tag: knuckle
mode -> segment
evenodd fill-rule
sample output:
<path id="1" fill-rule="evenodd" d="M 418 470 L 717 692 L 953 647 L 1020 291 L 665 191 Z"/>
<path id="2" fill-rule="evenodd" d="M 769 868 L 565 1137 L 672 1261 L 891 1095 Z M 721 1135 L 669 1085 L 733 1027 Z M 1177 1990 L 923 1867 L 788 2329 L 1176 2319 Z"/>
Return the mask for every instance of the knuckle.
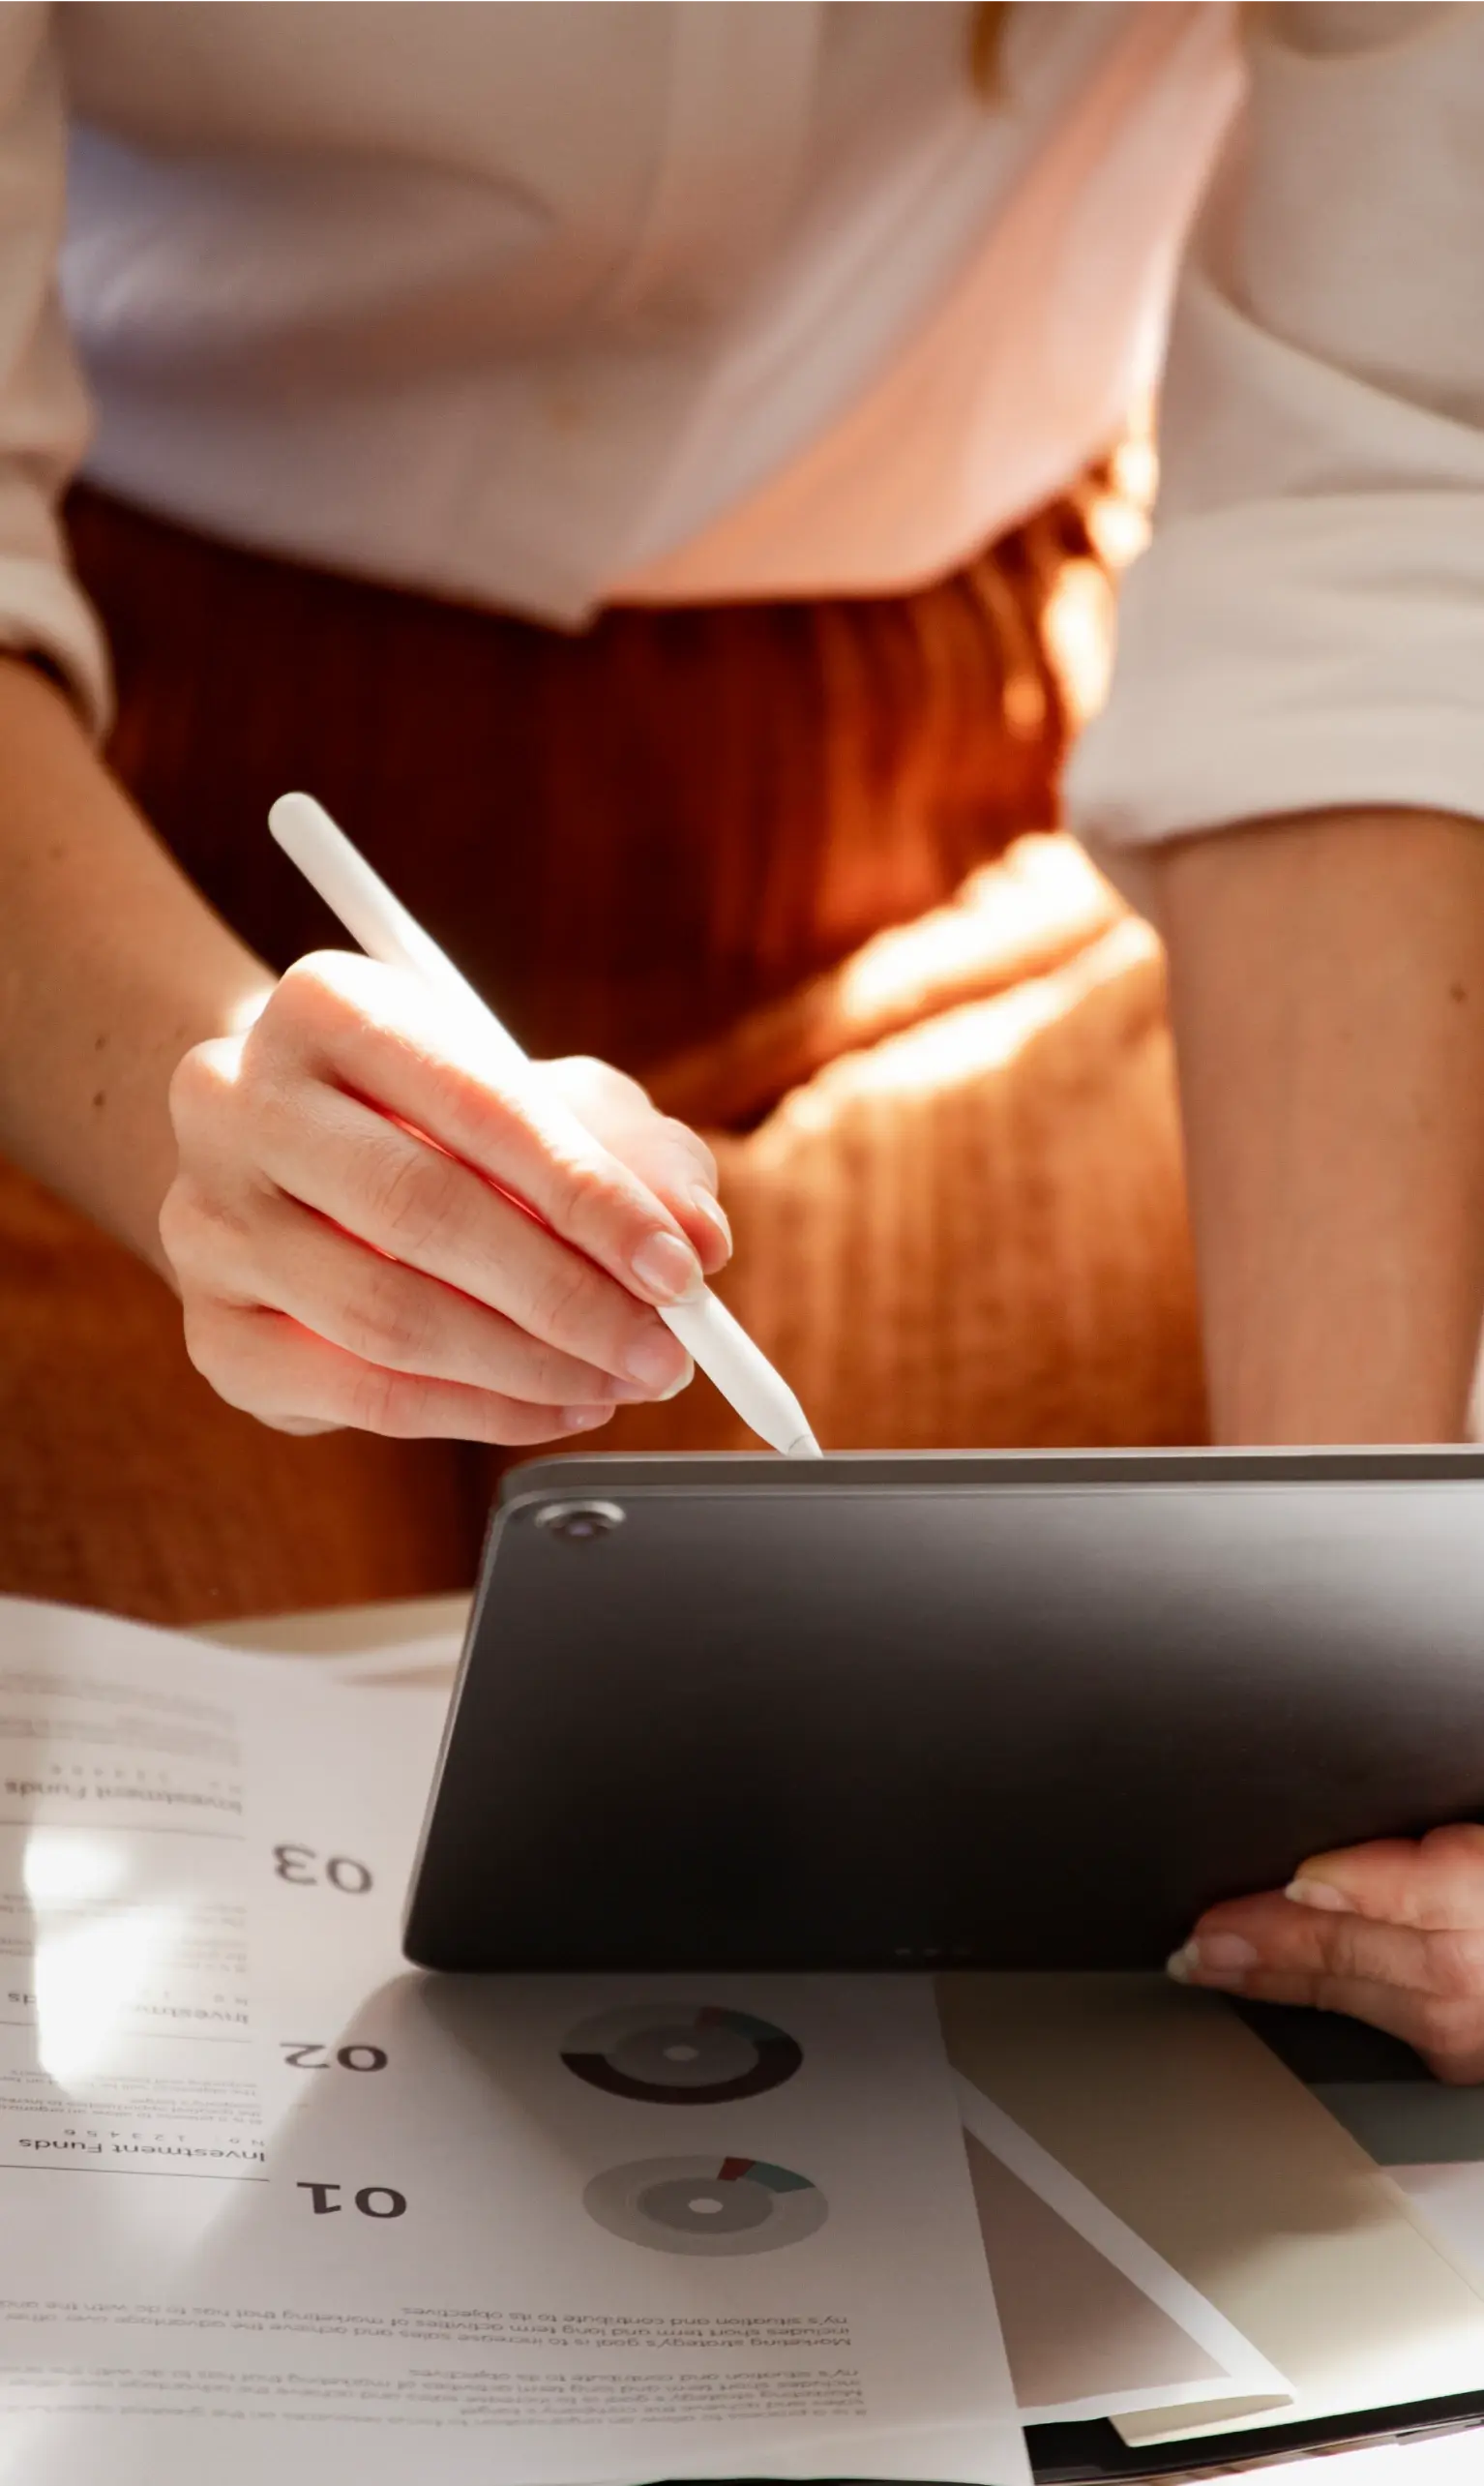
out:
<path id="1" fill-rule="evenodd" d="M 274 1095 L 283 1087 L 295 1050 L 275 1042 L 273 1027 L 261 1019 L 242 1044 L 235 1074 L 231 1084 L 233 1093 L 251 1107 L 264 1097 Z M 219 1105 L 227 1100 L 221 1088 L 204 1102 Z"/>
<path id="2" fill-rule="evenodd" d="M 719 1168 L 714 1153 L 707 1143 L 686 1123 L 674 1118 L 665 1118 L 663 1126 L 666 1137 L 691 1156 L 703 1179 L 712 1189 L 717 1189 L 719 1182 Z"/>
<path id="3" fill-rule="evenodd" d="M 584 1054 L 565 1057 L 551 1066 L 565 1085 L 615 1104 L 648 1104 L 647 1093 L 638 1081 L 599 1057 Z"/>
<path id="4" fill-rule="evenodd" d="M 1366 1977 L 1367 1972 L 1367 1942 L 1372 1930 L 1364 1921 L 1338 1917 L 1322 1925 L 1319 1930 L 1320 1950 L 1324 1968 L 1332 1976 L 1341 1980 Z"/>
<path id="5" fill-rule="evenodd" d="M 240 1063 L 243 1048 L 239 1040 L 218 1037 L 192 1047 L 177 1061 L 168 1083 L 167 1101 L 172 1125 L 179 1140 L 193 1134 L 203 1118 L 218 1111 L 232 1088 L 232 1076 Z"/>
<path id="6" fill-rule="evenodd" d="M 1484 2040 L 1484 1997 L 1431 1993 L 1416 1998 L 1416 2042 L 1424 2052 L 1445 2056 L 1475 2051 Z"/>
<path id="7" fill-rule="evenodd" d="M 479 1437 L 493 1446 L 516 1447 L 557 1436 L 562 1428 L 554 1410 L 546 1423 L 538 1410 L 515 1407 L 496 1394 L 481 1396 L 476 1411 Z"/>
<path id="8" fill-rule="evenodd" d="M 461 1189 L 462 1176 L 455 1161 L 436 1151 L 409 1141 L 386 1148 L 379 1162 L 367 1167 L 367 1200 L 376 1229 L 394 1244 L 416 1253 L 454 1217 Z"/>
<path id="9" fill-rule="evenodd" d="M 227 1404 L 253 1413 L 263 1394 L 254 1360 L 249 1354 L 243 1326 L 230 1307 L 206 1298 L 186 1302 L 183 1307 L 184 1341 L 189 1361 Z"/>
<path id="10" fill-rule="evenodd" d="M 1468 1873 L 1479 1882 L 1482 1913 L 1484 1909 L 1484 1828 L 1477 1824 L 1450 1824 L 1428 1833 L 1420 1843 L 1420 1852 L 1430 1866 Z"/>
<path id="11" fill-rule="evenodd" d="M 183 1280 L 193 1278 L 202 1268 L 203 1218 L 199 1197 L 192 1183 L 178 1175 L 163 1197 L 158 1216 L 158 1229 L 163 1248 L 172 1269 Z"/>
<path id="12" fill-rule="evenodd" d="M 260 1052 L 283 1046 L 299 1050 L 313 1046 L 331 1049 L 363 1016 L 359 968 L 365 965 L 344 952 L 326 950 L 306 954 L 285 969 L 251 1033 L 248 1049 Z"/>
<path id="13" fill-rule="evenodd" d="M 1296 1978 L 1286 1982 L 1282 1992 L 1268 1992 L 1264 1999 L 1293 2003 L 1308 2002 L 1316 2009 L 1344 2016 L 1350 2011 L 1350 1988 L 1348 1982 L 1338 1975 L 1320 1973 L 1311 1980 Z"/>
<path id="14" fill-rule="evenodd" d="M 251 1255 L 251 1221 L 188 1173 L 178 1173 L 162 1202 L 156 1225 L 168 1263 L 186 1288 L 210 1295 L 227 1285 L 234 1294 Z"/>
<path id="15" fill-rule="evenodd" d="M 348 952 L 326 949 L 307 953 L 289 965 L 281 976 L 270 1005 L 280 1010 L 312 1013 L 318 1010 L 340 1011 L 344 1005 Z"/>
<path id="16" fill-rule="evenodd" d="M 602 1236 L 611 1242 L 622 1212 L 612 1184 L 603 1167 L 582 1157 L 561 1157 L 553 1162 L 556 1218 L 562 1230 L 590 1239 Z"/>
<path id="17" fill-rule="evenodd" d="M 232 1142 L 239 1154 L 254 1162 L 261 1153 L 295 1144 L 303 1134 L 311 1074 L 303 1049 L 276 1045 L 255 1027 L 244 1043 L 233 1075 L 203 1102 L 201 1121 L 203 1127 L 209 1116 L 214 1130 L 221 1135 L 230 1116 Z"/>
<path id="18" fill-rule="evenodd" d="M 530 1325 L 538 1336 L 549 1339 L 567 1337 L 589 1323 L 601 1301 L 595 1274 L 573 1253 L 563 1252 L 554 1257 L 550 1267 L 536 1283 L 531 1295 Z"/>
<path id="19" fill-rule="evenodd" d="M 530 1142 L 531 1126 L 527 1101 L 519 1086 L 498 1072 L 492 1078 L 469 1067 L 442 1060 L 425 1049 L 419 1056 L 419 1073 L 430 1094 L 426 1118 L 468 1162 L 488 1169 L 504 1161 L 509 1149 Z"/>
<path id="20" fill-rule="evenodd" d="M 420 1290 L 395 1263 L 372 1264 L 361 1279 L 355 1302 L 346 1318 L 352 1351 L 373 1363 L 395 1370 L 417 1371 L 427 1352 L 430 1324 L 420 1301 Z"/>
<path id="21" fill-rule="evenodd" d="M 348 1393 L 347 1422 L 357 1429 L 387 1435 L 406 1434 L 411 1422 L 413 1391 L 404 1378 L 389 1368 L 363 1363 L 352 1376 Z"/>
<path id="22" fill-rule="evenodd" d="M 1434 1994 L 1443 2000 L 1458 1999 L 1474 2002 L 1484 2020 L 1484 1932 L 1448 1930 L 1426 1932 L 1422 1939 L 1427 1987 Z"/>
<path id="23" fill-rule="evenodd" d="M 183 1306 L 183 1335 L 188 1358 L 196 1371 L 216 1385 L 220 1359 L 217 1352 L 219 1324 L 215 1306 L 189 1300 Z"/>
<path id="24" fill-rule="evenodd" d="M 188 1359 L 224 1403 L 272 1430 L 285 1435 L 306 1436 L 337 1429 L 340 1420 L 299 1410 L 293 1403 L 294 1392 L 282 1386 L 286 1375 L 278 1371 L 271 1342 L 276 1317 L 207 1300 L 185 1306 L 184 1333 Z"/>
<path id="25" fill-rule="evenodd" d="M 172 1123 L 178 1135 L 192 1121 L 206 1093 L 214 1086 L 203 1059 L 205 1047 L 195 1046 L 187 1051 L 175 1064 L 168 1083 L 167 1101 Z"/>

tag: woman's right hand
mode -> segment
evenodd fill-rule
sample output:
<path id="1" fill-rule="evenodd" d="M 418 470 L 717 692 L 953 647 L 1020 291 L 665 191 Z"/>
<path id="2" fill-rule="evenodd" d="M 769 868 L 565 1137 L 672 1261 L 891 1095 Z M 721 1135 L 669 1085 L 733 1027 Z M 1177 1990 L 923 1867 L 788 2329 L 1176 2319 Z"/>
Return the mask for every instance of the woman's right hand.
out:
<path id="1" fill-rule="evenodd" d="M 622 1402 L 671 1396 L 692 1375 L 688 1356 L 652 1307 L 685 1297 L 730 1253 L 711 1153 L 690 1130 L 659 1115 L 635 1082 L 594 1061 L 550 1063 L 515 1075 L 482 1065 L 477 1034 L 447 1024 L 435 1002 L 400 971 L 335 950 L 302 960 L 282 978 L 246 1033 L 195 1045 L 179 1063 L 169 1095 L 180 1161 L 161 1214 L 161 1237 L 182 1299 L 190 1357 L 224 1399 L 286 1432 L 348 1425 L 401 1437 L 439 1435 L 519 1446 L 595 1428 Z"/>

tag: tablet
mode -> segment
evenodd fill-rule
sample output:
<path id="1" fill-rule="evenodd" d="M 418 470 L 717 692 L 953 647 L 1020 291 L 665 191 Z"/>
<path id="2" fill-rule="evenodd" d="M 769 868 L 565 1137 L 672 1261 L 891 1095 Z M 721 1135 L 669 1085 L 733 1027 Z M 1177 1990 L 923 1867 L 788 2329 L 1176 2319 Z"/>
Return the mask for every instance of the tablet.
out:
<path id="1" fill-rule="evenodd" d="M 1285 1883 L 1306 1853 L 1484 1813 L 1484 1455 L 1442 1453 L 868 1455 L 791 1463 L 772 1458 L 559 1457 L 513 1470 L 501 1488 L 411 1889 L 403 1937 L 413 1962 L 455 1970 L 1157 1968 L 1211 1902 Z"/>

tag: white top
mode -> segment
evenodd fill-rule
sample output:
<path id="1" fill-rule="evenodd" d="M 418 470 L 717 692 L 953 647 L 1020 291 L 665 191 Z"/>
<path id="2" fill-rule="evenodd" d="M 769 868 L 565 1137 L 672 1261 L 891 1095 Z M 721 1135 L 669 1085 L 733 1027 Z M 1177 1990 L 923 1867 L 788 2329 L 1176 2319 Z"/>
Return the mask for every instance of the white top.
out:
<path id="1" fill-rule="evenodd" d="M 226 537 L 392 582 L 571 624 L 609 601 L 891 589 L 940 575 L 1054 490 L 1109 438 L 1155 359 L 1183 233 L 1238 93 L 1232 14 L 1225 5 L 1017 5 L 1008 16 L 996 97 L 970 82 L 968 6 L 749 0 L 431 3 L 0 5 L 0 640 L 50 652 L 101 719 L 108 695 L 97 628 L 62 566 L 51 507 L 97 420 L 86 471 L 132 499 Z M 1114 701 L 1072 771 L 1076 821 L 1105 846 L 1321 801 L 1394 799 L 1484 813 L 1484 503 L 1483 10 L 1298 3 L 1263 13 L 1249 39 L 1254 97 L 1186 278 L 1163 434 L 1167 480 L 1158 540 L 1132 581 Z M 66 241 L 61 240 L 68 109 L 74 121 Z"/>

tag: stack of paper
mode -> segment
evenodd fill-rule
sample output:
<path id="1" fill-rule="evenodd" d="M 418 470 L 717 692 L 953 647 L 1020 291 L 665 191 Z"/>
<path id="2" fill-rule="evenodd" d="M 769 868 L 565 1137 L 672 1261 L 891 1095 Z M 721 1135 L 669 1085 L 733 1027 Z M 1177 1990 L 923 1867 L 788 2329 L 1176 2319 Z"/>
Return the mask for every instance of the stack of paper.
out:
<path id="1" fill-rule="evenodd" d="M 442 1720 L 439 1694 L 321 1686 L 283 1662 L 229 1657 L 98 1619 L 11 1607 L 0 1661 L 0 1927 L 9 1976 L 0 2018 L 0 2469 L 30 2486 L 130 2486 L 201 2474 L 218 2486 L 307 2486 L 352 2473 L 360 2486 L 407 2486 L 435 2469 L 440 2483 L 835 2473 L 1024 2486 L 1029 2477 L 930 1986 L 900 1980 L 609 1981 L 452 1981 L 408 1972 L 399 1953 L 399 1911 Z"/>
<path id="2" fill-rule="evenodd" d="M 1219 2001 L 1142 1979 L 913 1978 L 436 1979 L 405 1969 L 399 1914 L 446 1707 L 446 1644 L 379 1649 L 357 1690 L 289 1661 L 239 1656 L 94 1617 L 13 1604 L 0 1609 L 0 2474 L 36 2486 L 138 2486 L 209 2473 L 214 2486 L 358 2484 L 614 2485 L 661 2476 L 909 2479 L 1030 2486 L 1024 2425 L 1110 2417 L 1129 2446 L 1201 2441 L 1484 2386 L 1484 2217 L 1447 2192 L 1450 2248 L 1357 2138 Z M 1356 2091 L 1350 2126 L 1381 2110 Z"/>

